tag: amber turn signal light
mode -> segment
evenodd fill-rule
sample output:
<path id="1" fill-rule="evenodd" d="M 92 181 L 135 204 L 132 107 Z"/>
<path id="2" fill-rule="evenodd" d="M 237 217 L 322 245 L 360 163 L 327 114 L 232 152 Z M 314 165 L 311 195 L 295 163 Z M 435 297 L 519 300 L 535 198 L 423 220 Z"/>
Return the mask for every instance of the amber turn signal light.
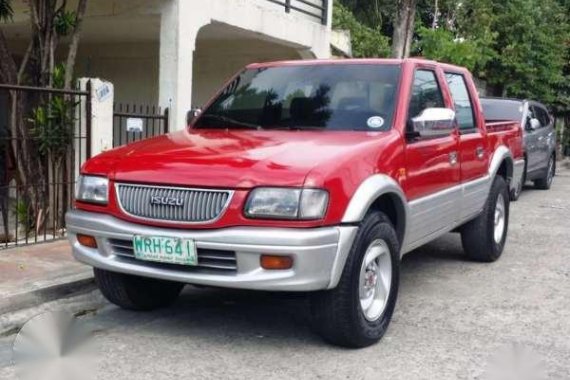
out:
<path id="1" fill-rule="evenodd" d="M 82 245 L 91 248 L 97 248 L 97 244 L 96 240 L 93 236 L 80 234 L 77 234 L 77 241 Z"/>
<path id="2" fill-rule="evenodd" d="M 286 256 L 282 256 L 262 255 L 260 259 L 260 263 L 262 268 L 269 270 L 284 270 L 292 268 L 293 264 L 293 258 Z"/>

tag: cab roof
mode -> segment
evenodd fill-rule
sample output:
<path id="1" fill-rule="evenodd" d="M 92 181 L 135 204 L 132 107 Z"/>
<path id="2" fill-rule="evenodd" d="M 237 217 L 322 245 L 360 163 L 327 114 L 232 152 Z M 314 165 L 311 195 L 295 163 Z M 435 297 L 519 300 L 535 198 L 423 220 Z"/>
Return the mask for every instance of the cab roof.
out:
<path id="1" fill-rule="evenodd" d="M 399 65 L 410 64 L 415 65 L 420 64 L 427 64 L 440 66 L 444 68 L 451 68 L 455 70 L 466 70 L 465 68 L 451 64 L 443 63 L 419 57 L 400 59 L 386 58 L 371 58 L 349 59 L 324 59 L 302 60 L 294 60 L 276 61 L 260 63 L 253 63 L 247 66 L 248 69 L 272 67 L 301 66 L 334 65 L 366 64 L 391 65 Z"/>

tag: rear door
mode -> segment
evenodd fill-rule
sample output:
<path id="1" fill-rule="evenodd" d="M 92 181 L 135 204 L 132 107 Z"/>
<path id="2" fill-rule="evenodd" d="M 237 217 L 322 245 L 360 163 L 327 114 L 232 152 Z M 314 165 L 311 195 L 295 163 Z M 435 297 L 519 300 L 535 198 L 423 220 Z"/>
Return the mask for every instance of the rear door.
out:
<path id="1" fill-rule="evenodd" d="M 407 197 L 410 201 L 411 215 L 409 244 L 423 241 L 430 236 L 453 225 L 458 217 L 457 206 L 460 197 L 459 182 L 460 170 L 458 154 L 458 134 L 454 131 L 445 136 L 433 137 L 411 138 L 406 141 L 406 160 L 407 172 L 405 189 Z M 451 108 L 451 102 L 448 95 L 444 90 L 446 86 L 442 71 L 434 66 L 428 64 L 416 66 L 414 74 L 407 115 L 407 120 L 417 116 L 425 109 L 437 107 L 441 108 L 446 107 Z"/>
<path id="2" fill-rule="evenodd" d="M 453 102 L 453 106 L 456 113 L 459 131 L 459 146 L 460 180 L 463 185 L 463 198 L 460 209 L 460 219 L 464 220 L 472 216 L 480 211 L 480 207 L 487 195 L 488 173 L 489 158 L 485 144 L 486 140 L 484 129 L 484 122 L 476 108 L 474 97 L 477 96 L 475 88 L 470 88 L 468 78 L 461 72 L 446 71 L 445 76 Z"/>

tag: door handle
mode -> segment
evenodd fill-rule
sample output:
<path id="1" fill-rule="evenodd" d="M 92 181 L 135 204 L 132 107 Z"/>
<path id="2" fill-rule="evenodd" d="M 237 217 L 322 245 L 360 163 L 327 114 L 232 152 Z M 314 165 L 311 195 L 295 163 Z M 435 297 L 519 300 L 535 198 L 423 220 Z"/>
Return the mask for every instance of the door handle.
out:
<path id="1" fill-rule="evenodd" d="M 458 153 L 455 151 L 449 153 L 449 161 L 452 166 L 456 165 L 458 162 Z"/>
<path id="2" fill-rule="evenodd" d="M 476 155 L 479 160 L 483 159 L 485 155 L 485 152 L 483 147 L 480 146 L 476 148 Z"/>

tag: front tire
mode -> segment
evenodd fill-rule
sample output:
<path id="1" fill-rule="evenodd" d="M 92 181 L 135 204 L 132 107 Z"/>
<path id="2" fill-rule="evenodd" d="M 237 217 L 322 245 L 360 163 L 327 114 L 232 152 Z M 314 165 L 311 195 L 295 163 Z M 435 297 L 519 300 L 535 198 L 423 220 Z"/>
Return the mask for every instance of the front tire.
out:
<path id="1" fill-rule="evenodd" d="M 141 277 L 112 272 L 94 268 L 94 273 L 96 282 L 102 294 L 112 303 L 124 309 L 140 311 L 149 311 L 168 306 L 175 301 L 183 288 L 184 284 Z"/>
<path id="2" fill-rule="evenodd" d="M 400 253 L 399 243 L 394 228 L 386 215 L 380 212 L 371 212 L 365 218 L 360 227 L 346 262 L 338 285 L 334 289 L 317 293 L 312 296 L 311 309 L 314 328 L 324 339 L 336 345 L 353 348 L 359 348 L 369 346 L 379 341 L 386 331 L 391 320 L 396 303 L 399 283 Z"/>
<path id="3" fill-rule="evenodd" d="M 482 213 L 478 217 L 464 225 L 461 229 L 461 233 L 462 245 L 465 252 L 471 259 L 483 262 L 492 262 L 497 260 L 501 255 L 504 249 L 508 230 L 509 214 L 509 195 L 508 186 L 504 178 L 497 176 L 494 180 L 487 200 Z"/>

